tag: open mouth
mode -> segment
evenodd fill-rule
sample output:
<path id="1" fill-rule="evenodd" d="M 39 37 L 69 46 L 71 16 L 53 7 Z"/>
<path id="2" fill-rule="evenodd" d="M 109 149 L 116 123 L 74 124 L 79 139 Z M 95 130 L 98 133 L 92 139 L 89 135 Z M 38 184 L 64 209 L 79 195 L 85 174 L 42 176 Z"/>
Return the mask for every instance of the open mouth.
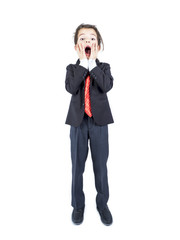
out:
<path id="1" fill-rule="evenodd" d="M 88 45 L 85 49 L 85 53 L 88 55 L 92 54 L 91 53 L 91 49 Z"/>

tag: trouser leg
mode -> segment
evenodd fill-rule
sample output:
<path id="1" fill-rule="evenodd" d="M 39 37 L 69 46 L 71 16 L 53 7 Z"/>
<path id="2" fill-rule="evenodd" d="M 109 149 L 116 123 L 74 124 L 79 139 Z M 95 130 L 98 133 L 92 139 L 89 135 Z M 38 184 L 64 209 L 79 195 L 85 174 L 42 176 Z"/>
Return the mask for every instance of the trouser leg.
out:
<path id="1" fill-rule="evenodd" d="M 91 152 L 93 163 L 93 167 L 95 178 L 95 184 L 97 192 L 96 201 L 97 206 L 101 211 L 106 206 L 108 201 L 109 195 L 108 179 L 107 172 L 107 161 L 109 152 L 108 137 L 108 126 L 97 126 L 95 123 L 94 126 L 90 129 L 89 133 L 90 139 L 90 144 Z"/>
<path id="2" fill-rule="evenodd" d="M 71 142 L 71 149 L 72 169 L 72 206 L 75 208 L 83 208 L 85 204 L 85 198 L 83 190 L 83 175 L 85 167 L 85 163 L 87 158 L 88 150 L 88 133 L 87 129 L 86 120 L 83 120 L 83 122 L 80 127 L 73 127 L 71 126 L 70 134 Z"/>

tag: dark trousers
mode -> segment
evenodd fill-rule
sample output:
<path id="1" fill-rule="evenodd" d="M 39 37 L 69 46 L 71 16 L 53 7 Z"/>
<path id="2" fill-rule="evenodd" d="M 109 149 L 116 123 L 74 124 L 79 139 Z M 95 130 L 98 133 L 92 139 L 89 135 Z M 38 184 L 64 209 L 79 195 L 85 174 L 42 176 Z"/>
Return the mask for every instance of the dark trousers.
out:
<path id="1" fill-rule="evenodd" d="M 72 206 L 75 208 L 83 208 L 85 205 L 85 198 L 83 190 L 83 174 L 88 153 L 88 142 L 90 143 L 90 147 L 93 164 L 93 168 L 95 177 L 95 184 L 97 192 L 96 201 L 97 207 L 101 210 L 106 206 L 109 197 L 109 193 L 107 173 L 107 168 L 106 164 L 107 162 L 109 149 L 108 142 L 108 125 L 103 126 L 99 126 L 95 124 L 93 118 L 90 118 L 85 114 L 82 124 L 78 127 L 71 126 L 70 134 L 71 142 L 71 148 L 72 170 Z"/>

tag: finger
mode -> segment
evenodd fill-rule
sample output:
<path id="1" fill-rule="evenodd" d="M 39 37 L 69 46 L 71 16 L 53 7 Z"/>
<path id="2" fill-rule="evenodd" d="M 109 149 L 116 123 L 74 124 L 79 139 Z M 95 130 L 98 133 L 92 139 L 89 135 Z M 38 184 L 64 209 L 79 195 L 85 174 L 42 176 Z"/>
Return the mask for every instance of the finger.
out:
<path id="1" fill-rule="evenodd" d="M 80 44 L 78 44 L 78 49 L 80 53 Z"/>
<path id="2" fill-rule="evenodd" d="M 97 44 L 95 42 L 95 52 L 97 52 Z"/>
<path id="3" fill-rule="evenodd" d="M 79 48 L 77 44 L 76 50 L 78 55 L 79 55 Z"/>
<path id="4" fill-rule="evenodd" d="M 96 43 L 94 43 L 94 52 L 96 55 Z"/>
<path id="5" fill-rule="evenodd" d="M 81 47 L 82 53 L 82 55 L 85 56 L 85 48 L 83 44 L 81 45 L 82 49 Z"/>
<path id="6" fill-rule="evenodd" d="M 92 42 L 91 49 L 90 56 L 92 56 L 93 52 L 93 44 Z"/>
<path id="7" fill-rule="evenodd" d="M 82 50 L 84 54 L 85 52 L 85 47 L 86 46 L 82 45 Z"/>
<path id="8" fill-rule="evenodd" d="M 78 52 L 80 52 L 80 45 L 78 43 Z"/>
<path id="9" fill-rule="evenodd" d="M 83 45 L 81 43 L 81 52 L 83 52 Z"/>
<path id="10" fill-rule="evenodd" d="M 92 52 L 94 52 L 94 42 L 92 45 Z"/>

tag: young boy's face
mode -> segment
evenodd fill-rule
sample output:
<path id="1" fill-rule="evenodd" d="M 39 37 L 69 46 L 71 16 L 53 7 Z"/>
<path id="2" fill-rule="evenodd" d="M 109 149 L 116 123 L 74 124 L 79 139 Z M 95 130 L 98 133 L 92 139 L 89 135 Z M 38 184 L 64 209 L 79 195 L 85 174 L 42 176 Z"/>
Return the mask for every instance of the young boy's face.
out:
<path id="1" fill-rule="evenodd" d="M 91 55 L 91 52 L 92 48 L 97 50 L 97 53 L 100 49 L 100 46 L 98 44 L 97 35 L 95 30 L 90 28 L 83 28 L 79 30 L 77 44 L 75 46 L 75 50 L 78 50 L 78 48 L 84 51 L 86 56 L 88 60 L 89 59 Z"/>

